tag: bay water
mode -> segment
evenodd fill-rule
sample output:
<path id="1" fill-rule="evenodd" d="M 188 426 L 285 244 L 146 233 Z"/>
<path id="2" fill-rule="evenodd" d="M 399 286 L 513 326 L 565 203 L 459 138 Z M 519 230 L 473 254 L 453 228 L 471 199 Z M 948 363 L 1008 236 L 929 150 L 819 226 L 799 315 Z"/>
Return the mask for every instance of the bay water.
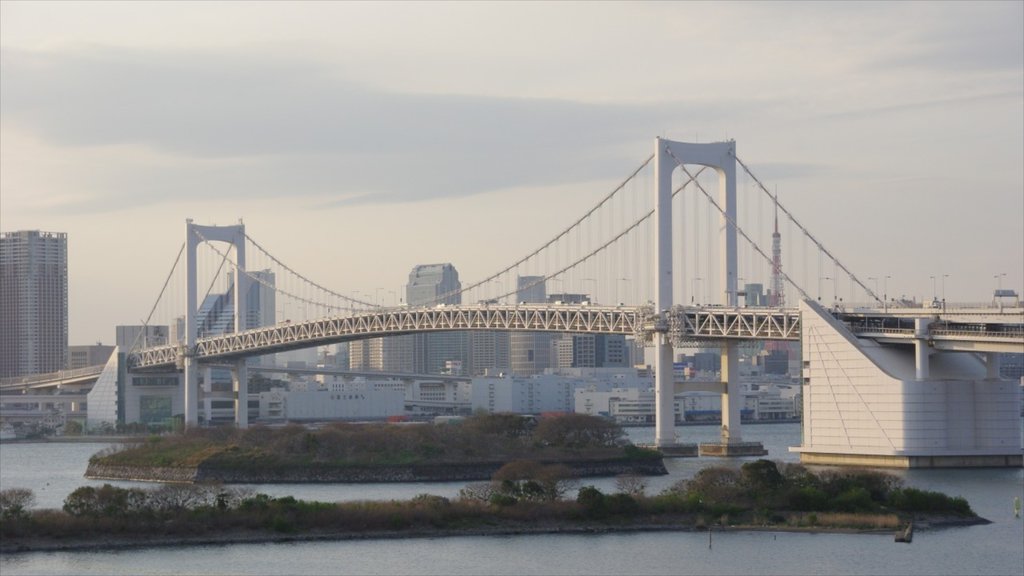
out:
<path id="1" fill-rule="evenodd" d="M 911 486 L 965 497 L 977 513 L 993 522 L 987 525 L 916 531 L 912 545 L 895 543 L 892 534 L 826 534 L 771 532 L 691 532 L 675 532 L 569 535 L 479 536 L 327 542 L 304 542 L 140 548 L 130 550 L 16 553 L 0 555 L 0 574 L 7 576 L 22 574 L 493 574 L 929 574 L 1024 574 L 1024 520 L 1013 517 L 1013 497 L 1024 498 L 1024 469 L 1000 469 L 891 471 Z M 83 478 L 89 456 L 111 445 L 96 443 L 0 443 L 0 489 L 22 487 L 34 490 L 38 508 L 59 508 L 68 494 L 79 486 L 104 484 Z M 455 498 L 465 482 L 442 483 L 249 485 L 251 489 L 271 495 L 323 501 L 405 499 L 423 493 Z M 787 449 L 800 443 L 800 424 L 766 424 L 744 426 L 744 439 L 762 441 L 773 460 L 795 462 L 799 458 Z M 669 475 L 649 478 L 648 493 L 656 493 L 710 465 L 740 466 L 746 459 L 685 458 L 665 460 Z M 678 431 L 686 442 L 713 441 L 718 433 L 718 426 L 685 426 Z M 580 483 L 613 493 L 614 478 L 583 479 Z M 652 442 L 653 428 L 633 428 L 628 433 L 635 442 Z M 120 486 L 148 486 L 142 483 L 110 482 Z"/>

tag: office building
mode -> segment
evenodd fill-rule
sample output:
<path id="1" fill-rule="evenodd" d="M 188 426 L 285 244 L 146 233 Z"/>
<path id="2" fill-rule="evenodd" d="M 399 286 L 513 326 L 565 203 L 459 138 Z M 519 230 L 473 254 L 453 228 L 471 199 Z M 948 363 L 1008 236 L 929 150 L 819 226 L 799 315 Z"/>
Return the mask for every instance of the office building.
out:
<path id="1" fill-rule="evenodd" d="M 518 376 L 529 376 L 543 373 L 545 369 L 551 367 L 551 347 L 552 335 L 544 332 L 515 332 L 510 335 L 510 354 L 511 372 Z M 547 302 L 546 294 L 545 278 L 541 276 L 519 276 L 517 280 L 517 302 L 526 304 Z"/>
<path id="2" fill-rule="evenodd" d="M 12 377 L 63 370 L 68 364 L 68 288 L 67 237 L 65 233 L 42 232 L 36 230 L 0 233 L 0 318 L 4 318 L 0 325 L 0 377 Z"/>

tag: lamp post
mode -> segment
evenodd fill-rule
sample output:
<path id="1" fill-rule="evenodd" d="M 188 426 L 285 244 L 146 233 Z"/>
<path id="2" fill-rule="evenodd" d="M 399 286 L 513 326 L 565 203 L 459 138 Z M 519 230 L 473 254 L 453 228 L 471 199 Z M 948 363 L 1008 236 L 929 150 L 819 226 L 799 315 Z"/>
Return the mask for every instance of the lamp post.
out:
<path id="1" fill-rule="evenodd" d="M 887 281 L 892 277 L 887 274 L 884 278 L 883 299 L 883 312 L 887 312 L 888 303 L 887 292 Z"/>

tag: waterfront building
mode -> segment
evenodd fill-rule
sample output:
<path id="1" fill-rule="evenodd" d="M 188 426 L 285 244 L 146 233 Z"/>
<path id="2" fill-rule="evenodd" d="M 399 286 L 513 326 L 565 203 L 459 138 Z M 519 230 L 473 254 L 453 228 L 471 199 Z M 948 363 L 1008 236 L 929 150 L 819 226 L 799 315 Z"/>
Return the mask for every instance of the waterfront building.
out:
<path id="1" fill-rule="evenodd" d="M 573 392 L 577 381 L 571 378 L 552 374 L 540 374 L 527 377 L 515 376 L 473 378 L 472 382 L 471 411 L 482 410 L 493 413 L 498 412 L 505 412 L 529 414 L 537 414 L 545 412 L 571 412 L 573 408 Z"/>
<path id="2" fill-rule="evenodd" d="M 0 316 L 3 320 L 0 324 L 0 377 L 13 377 L 59 371 L 68 365 L 68 289 L 67 234 L 28 230 L 0 234 Z"/>
<path id="3" fill-rule="evenodd" d="M 72 370 L 106 364 L 114 350 L 114 346 L 108 346 L 97 343 L 96 345 L 83 345 L 69 346 L 68 361 L 67 369 Z"/>
<path id="4" fill-rule="evenodd" d="M 136 347 L 142 348 L 166 345 L 173 341 L 169 327 L 160 325 L 120 325 L 115 327 L 115 345 L 126 351 L 131 350 Z"/>
<path id="5" fill-rule="evenodd" d="M 352 381 L 334 381 L 312 388 L 290 390 L 286 392 L 276 389 L 259 394 L 259 417 L 265 419 L 283 418 L 289 421 L 318 421 L 380 419 L 403 414 L 405 397 L 404 384 L 399 382 L 356 379 Z"/>

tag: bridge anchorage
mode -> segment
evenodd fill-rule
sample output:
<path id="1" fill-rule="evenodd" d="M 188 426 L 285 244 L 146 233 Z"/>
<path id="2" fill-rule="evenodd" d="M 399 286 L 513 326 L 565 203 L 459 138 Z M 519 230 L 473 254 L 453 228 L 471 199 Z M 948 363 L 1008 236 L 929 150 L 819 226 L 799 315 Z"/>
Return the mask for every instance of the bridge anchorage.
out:
<path id="1" fill-rule="evenodd" d="M 743 397 L 738 371 L 741 346 L 746 342 L 767 340 L 801 342 L 803 445 L 793 448 L 808 463 L 886 466 L 1021 466 L 1020 386 L 999 379 L 998 352 L 1024 351 L 1024 309 L 895 308 L 857 279 L 792 216 L 736 156 L 736 142 L 690 143 L 656 139 L 654 154 L 626 182 L 653 160 L 654 191 L 643 190 L 651 208 L 641 207 L 635 221 L 592 250 L 567 250 L 570 262 L 539 270 L 528 260 L 559 239 L 573 236 L 571 227 L 531 255 L 482 282 L 440 295 L 438 300 L 420 305 L 383 306 L 380 295 L 357 297 L 332 292 L 298 275 L 334 300 L 326 304 L 275 284 L 271 275 L 247 270 L 246 245 L 259 257 L 262 248 L 246 235 L 244 225 L 204 226 L 186 222 L 186 306 L 178 340 L 119 351 L 124 361 L 112 360 L 98 378 L 88 403 L 91 412 L 109 405 L 137 416 L 142 397 L 160 392 L 172 398 L 175 413 L 184 413 L 187 426 L 199 425 L 200 401 L 210 402 L 210 366 L 230 366 L 232 387 L 220 398 L 233 404 L 235 425 L 246 427 L 249 360 L 259 356 L 345 342 L 443 332 L 505 332 L 513 335 L 563 333 L 621 335 L 637 338 L 653 348 L 655 383 L 655 444 L 666 452 L 689 455 L 748 456 L 764 454 L 762 446 L 745 438 L 741 412 Z M 737 163 L 775 206 L 836 269 L 844 271 L 874 304 L 860 307 L 820 304 L 780 269 L 777 224 L 772 256 L 760 249 L 737 219 Z M 697 446 L 681 442 L 676 430 L 676 395 L 688 384 L 675 381 L 675 350 L 696 344 L 721 349 L 721 378 L 706 386 L 721 395 L 722 422 L 718 441 Z M 220 264 L 230 263 L 230 297 L 219 304 L 231 308 L 230 323 L 210 329 L 199 321 L 200 303 L 197 281 L 196 248 L 201 244 L 228 245 Z M 716 256 L 701 276 L 686 278 L 686 266 L 678 261 L 672 244 L 689 231 L 674 215 L 672 198 L 684 191 L 692 199 L 707 198 L 709 227 L 716 234 L 711 246 L 693 250 Z M 785 308 L 780 293 L 774 301 L 754 303 L 740 286 L 738 238 L 742 237 L 772 269 L 772 286 L 784 284 L 801 295 L 799 307 Z M 252 322 L 250 295 L 255 285 L 322 311 L 293 321 Z M 615 251 L 617 240 L 636 235 L 619 267 L 643 261 L 644 246 L 651 246 L 650 267 L 626 279 L 627 269 L 610 266 L 604 286 L 593 272 L 576 272 L 599 254 Z M 499 287 L 464 305 L 460 296 L 492 279 Z M 709 194 L 697 178 L 705 168 L 718 173 L 718 194 Z M 562 282 L 566 298 L 546 302 L 545 282 Z M 572 282 L 605 294 L 603 300 L 565 290 Z M 627 306 L 619 296 L 631 290 L 650 289 Z M 621 209 L 611 200 L 622 185 L 593 209 Z M 277 273 L 296 273 L 268 253 Z M 508 290 L 502 273 L 515 274 L 516 289 Z M 697 280 L 716 296 L 698 297 Z M 523 298 L 539 286 L 541 298 Z M 673 189 L 674 173 L 684 184 Z M 205 376 L 200 394 L 200 369 Z M 695 175 L 687 166 L 700 166 Z"/>

